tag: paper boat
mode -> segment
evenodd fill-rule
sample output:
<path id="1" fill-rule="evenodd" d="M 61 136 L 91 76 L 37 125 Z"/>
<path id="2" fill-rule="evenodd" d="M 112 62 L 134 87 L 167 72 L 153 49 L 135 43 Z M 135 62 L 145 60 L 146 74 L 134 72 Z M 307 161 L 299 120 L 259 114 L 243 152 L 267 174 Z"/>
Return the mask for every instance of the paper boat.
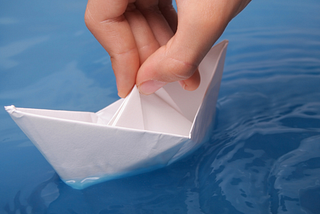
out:
<path id="1" fill-rule="evenodd" d="M 215 113 L 215 108 L 221 80 L 228 41 L 224 41 L 213 47 L 201 63 L 199 67 L 201 78 L 201 83 L 198 89 L 192 92 L 183 90 L 178 83 L 170 83 L 155 93 L 147 96 L 139 94 L 138 90 L 134 88 L 128 97 L 117 101 L 95 113 L 88 112 L 66 111 L 19 108 L 12 106 L 5 107 L 12 118 L 39 150 L 56 171 L 65 183 L 76 189 L 81 189 L 96 183 L 120 177 L 139 173 L 166 166 L 176 161 L 188 153 L 195 150 L 206 137 L 206 132 L 213 124 Z"/>

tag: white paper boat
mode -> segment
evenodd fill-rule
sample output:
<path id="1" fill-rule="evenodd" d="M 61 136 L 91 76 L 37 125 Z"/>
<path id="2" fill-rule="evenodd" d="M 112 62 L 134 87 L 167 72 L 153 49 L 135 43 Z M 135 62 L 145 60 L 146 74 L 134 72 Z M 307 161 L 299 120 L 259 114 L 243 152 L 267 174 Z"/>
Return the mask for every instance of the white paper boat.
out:
<path id="1" fill-rule="evenodd" d="M 186 154 L 196 149 L 205 138 L 208 128 L 213 125 L 215 110 L 223 69 L 228 41 L 223 41 L 212 48 L 200 65 L 201 84 L 197 90 L 191 92 L 183 90 L 178 83 L 170 83 L 152 95 L 146 96 L 140 94 L 135 87 L 128 97 L 117 101 L 96 113 L 86 112 L 50 110 L 19 108 L 10 105 L 5 108 L 12 118 L 40 151 L 56 171 L 64 182 L 74 188 L 81 189 L 96 183 L 120 177 L 139 173 L 166 166 L 179 159 Z"/>

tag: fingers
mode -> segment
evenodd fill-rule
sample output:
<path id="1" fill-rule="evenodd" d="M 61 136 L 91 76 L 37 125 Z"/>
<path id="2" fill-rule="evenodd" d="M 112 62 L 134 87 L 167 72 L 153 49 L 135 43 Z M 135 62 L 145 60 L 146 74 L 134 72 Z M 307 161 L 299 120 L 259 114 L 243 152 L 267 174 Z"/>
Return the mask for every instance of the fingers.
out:
<path id="1" fill-rule="evenodd" d="M 179 83 L 184 90 L 192 91 L 197 89 L 200 83 L 200 74 L 198 69 L 196 69 L 192 76 L 189 78 L 184 80 L 180 80 Z"/>
<path id="2" fill-rule="evenodd" d="M 125 13 L 125 16 L 128 21 L 134 37 L 139 55 L 140 60 L 140 64 L 141 64 L 154 52 L 160 47 L 158 42 L 155 37 L 145 18 L 141 13 L 136 7 L 134 4 L 129 4 Z"/>
<path id="3" fill-rule="evenodd" d="M 159 4 L 159 8 L 164 17 L 168 23 L 173 33 L 175 33 L 177 29 L 178 19 L 176 11 L 173 6 L 172 4 L 172 0 L 160 0 Z"/>
<path id="4" fill-rule="evenodd" d="M 85 21 L 88 28 L 100 43 L 107 51 L 109 53 L 116 78 L 119 97 L 125 97 L 130 92 L 135 83 L 136 74 L 140 65 L 139 62 L 139 54 L 136 45 L 135 40 L 128 22 L 123 15 L 128 5 L 128 1 L 100 0 L 89 0 L 87 6 L 85 16 Z"/>
<path id="5" fill-rule="evenodd" d="M 85 16 L 85 21 L 87 26 L 92 33 L 109 54 L 111 59 L 112 65 L 116 78 L 119 97 L 125 97 L 131 91 L 136 79 L 136 75 L 140 65 L 154 52 L 162 45 L 167 43 L 174 33 L 159 8 L 159 4 L 158 0 L 122 0 L 117 1 L 111 0 L 89 0 L 87 6 Z M 161 7 L 163 11 L 168 11 L 164 2 Z M 174 22 L 170 21 L 171 25 L 174 26 Z M 171 11 L 171 16 L 175 15 Z"/>
<path id="6" fill-rule="evenodd" d="M 182 0 L 177 0 L 177 4 L 179 13 L 179 25 L 177 25 L 177 16 L 171 4 L 171 0 L 89 0 L 86 11 L 85 17 L 85 21 L 89 29 L 101 44 L 108 52 L 110 56 L 117 81 L 117 85 L 120 97 L 125 97 L 131 90 L 135 82 L 142 93 L 149 94 L 154 92 L 162 86 L 169 82 L 178 81 L 186 90 L 193 90 L 197 88 L 200 82 L 200 76 L 197 68 L 203 58 L 217 39 L 218 39 L 231 19 L 244 8 L 250 0 L 232 0 L 228 1 L 212 0 L 190 0 L 186 1 Z"/>
<path id="7" fill-rule="evenodd" d="M 165 45 L 173 35 L 173 32 L 170 26 L 165 18 L 161 12 L 159 6 L 159 0 L 136 0 L 135 4 L 139 10 L 143 15 L 147 21 L 157 41 L 159 42 L 160 46 Z"/>
<path id="8" fill-rule="evenodd" d="M 229 22 L 246 4 L 244 4 L 245 0 L 232 0 L 228 1 L 212 0 L 190 0 L 186 1 L 182 0 L 177 0 L 179 24 L 175 35 L 171 38 L 167 44 L 159 49 L 146 60 L 139 69 L 136 82 L 141 93 L 146 94 L 150 94 L 154 92 L 164 85 L 169 82 L 180 81 L 180 83 L 186 90 L 193 90 L 197 88 L 200 82 L 200 77 L 197 68 L 200 63 L 209 50 L 222 33 Z"/>

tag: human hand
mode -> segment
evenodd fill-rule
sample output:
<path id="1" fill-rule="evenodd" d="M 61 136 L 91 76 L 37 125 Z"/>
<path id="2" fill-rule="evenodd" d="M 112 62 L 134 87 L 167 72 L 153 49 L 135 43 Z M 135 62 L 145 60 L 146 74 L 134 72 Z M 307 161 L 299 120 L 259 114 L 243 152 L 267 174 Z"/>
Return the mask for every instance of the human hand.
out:
<path id="1" fill-rule="evenodd" d="M 231 19 L 246 7 L 250 0 L 230 0 L 226 1 L 216 0 L 177 0 L 178 18 L 170 0 L 89 0 L 87 6 L 85 17 L 85 21 L 89 29 L 100 43 L 109 53 L 116 78 L 119 97 L 125 97 L 129 93 L 134 85 L 137 85 L 141 93 L 146 94 L 151 94 L 169 82 L 179 81 L 182 87 L 187 90 L 193 90 L 197 88 L 200 82 L 200 77 L 197 67 L 211 47 L 220 36 Z"/>

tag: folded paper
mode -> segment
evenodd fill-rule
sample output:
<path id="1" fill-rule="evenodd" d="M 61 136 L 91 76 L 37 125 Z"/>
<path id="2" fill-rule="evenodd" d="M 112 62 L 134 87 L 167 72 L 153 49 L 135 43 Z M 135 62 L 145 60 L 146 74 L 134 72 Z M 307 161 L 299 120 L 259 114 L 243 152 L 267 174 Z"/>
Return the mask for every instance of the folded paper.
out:
<path id="1" fill-rule="evenodd" d="M 211 49 L 199 66 L 201 81 L 199 88 L 192 92 L 183 90 L 178 83 L 170 83 L 151 95 L 146 96 L 139 94 L 136 86 L 126 99 L 120 99 L 96 113 L 86 112 L 17 108 L 13 106 L 6 106 L 5 108 L 16 123 L 29 138 L 53 167 L 65 183 L 76 189 L 81 189 L 96 183 L 128 175 L 135 174 L 169 165 L 195 149 L 203 142 L 206 136 L 206 131 L 213 123 L 215 112 L 215 107 L 218 95 L 228 41 L 223 41 Z"/>

